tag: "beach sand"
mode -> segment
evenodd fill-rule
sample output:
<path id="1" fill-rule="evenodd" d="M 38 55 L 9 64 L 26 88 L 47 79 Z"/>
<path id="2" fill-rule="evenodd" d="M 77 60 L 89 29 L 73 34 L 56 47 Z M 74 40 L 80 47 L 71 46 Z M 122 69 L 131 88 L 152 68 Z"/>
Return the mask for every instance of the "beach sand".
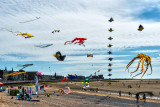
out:
<path id="1" fill-rule="evenodd" d="M 40 100 L 40 102 L 28 101 L 16 100 L 16 96 L 14 96 L 12 100 L 10 96 L 5 93 L 7 92 L 0 92 L 0 107 L 115 107 L 113 106 L 118 107 L 118 106 L 122 107 L 126 106 L 127 107 L 133 106 L 134 107 L 139 105 L 139 107 L 147 106 L 145 105 L 144 105 L 142 100 L 140 103 L 136 104 L 136 100 L 134 97 L 124 96 L 115 95 L 103 93 L 101 93 L 93 91 L 86 91 L 82 90 L 81 83 L 81 82 L 60 82 L 56 83 L 47 83 L 49 87 L 45 87 L 46 92 L 42 91 L 39 91 L 39 95 L 38 99 L 37 97 L 38 96 L 34 95 L 31 96 L 33 100 Z M 107 81 L 98 81 L 90 82 L 90 88 L 99 88 L 100 91 L 111 91 L 116 92 L 118 93 L 121 89 L 122 93 L 126 93 L 130 92 L 134 94 L 141 91 L 152 91 L 155 96 L 159 96 L 160 85 L 160 80 L 142 80 L 144 81 L 136 80 L 117 80 L 111 83 L 111 85 L 107 85 Z M 62 88 L 63 90 L 65 86 L 69 86 L 71 89 L 71 93 L 62 95 L 57 93 L 58 89 Z M 149 107 L 152 106 L 156 107 L 156 106 L 160 105 L 160 100 L 147 99 L 147 103 Z M 51 95 L 50 98 L 44 95 L 48 93 L 52 94 Z M 34 94 L 35 92 L 35 86 L 31 86 L 33 90 Z M 132 86 L 132 88 L 128 88 L 128 84 Z M 140 88 L 138 87 L 140 84 Z"/>

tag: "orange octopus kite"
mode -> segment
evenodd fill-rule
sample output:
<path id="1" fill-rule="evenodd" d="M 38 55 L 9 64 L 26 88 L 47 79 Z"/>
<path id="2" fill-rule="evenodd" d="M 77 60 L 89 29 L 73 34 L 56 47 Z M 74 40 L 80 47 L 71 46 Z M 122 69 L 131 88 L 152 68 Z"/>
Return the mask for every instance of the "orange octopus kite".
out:
<path id="1" fill-rule="evenodd" d="M 146 72 L 148 68 L 149 65 L 151 68 L 151 73 L 147 75 L 151 75 L 152 73 L 152 68 L 151 61 L 151 57 L 142 53 L 139 53 L 137 56 L 132 59 L 126 67 L 126 71 L 128 68 L 128 72 L 129 71 L 128 67 L 132 64 L 135 59 L 140 58 L 137 69 L 133 72 L 129 73 L 132 75 L 132 73 L 136 72 L 139 68 L 141 62 L 142 60 L 142 68 L 141 72 L 134 76 L 132 78 L 137 76 L 143 73 L 143 74 L 140 79 L 142 79 L 142 78 Z M 145 67 L 146 65 L 146 69 L 144 70 L 143 71 L 144 67 L 143 69 L 144 61 L 146 62 Z"/>

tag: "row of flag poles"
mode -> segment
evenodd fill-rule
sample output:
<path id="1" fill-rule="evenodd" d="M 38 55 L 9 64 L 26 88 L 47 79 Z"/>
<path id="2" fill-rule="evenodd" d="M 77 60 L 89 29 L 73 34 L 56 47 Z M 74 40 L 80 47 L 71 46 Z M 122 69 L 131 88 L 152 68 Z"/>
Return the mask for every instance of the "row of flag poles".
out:
<path id="1" fill-rule="evenodd" d="M 112 38 L 113 39 L 111 35 L 111 31 L 112 33 L 114 31 L 111 26 L 111 22 L 115 21 L 113 20 L 115 19 L 111 18 L 108 20 L 110 24 L 110 29 L 108 30 L 110 33 L 110 37 L 108 38 L 109 42 L 108 48 L 109 48 L 108 54 L 111 55 L 112 54 L 111 49 L 111 48 L 113 45 L 111 43 Z M 112 68 L 111 70 L 112 64 L 113 63 L 111 63 L 113 59 L 114 58 L 110 57 L 108 59 L 109 61 L 108 68 L 109 66 L 108 73 L 109 71 L 108 75 L 109 79 L 107 80 L 109 81 L 108 84 L 111 85 L 111 80 L 112 72 L 111 74 Z"/>

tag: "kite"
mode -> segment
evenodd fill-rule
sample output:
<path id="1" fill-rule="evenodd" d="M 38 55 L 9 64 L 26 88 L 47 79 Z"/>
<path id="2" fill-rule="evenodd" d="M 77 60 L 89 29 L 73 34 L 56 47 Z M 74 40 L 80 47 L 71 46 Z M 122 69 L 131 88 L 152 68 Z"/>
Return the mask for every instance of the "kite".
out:
<path id="1" fill-rule="evenodd" d="M 113 46 L 114 45 L 109 44 L 108 46 L 109 48 Z"/>
<path id="2" fill-rule="evenodd" d="M 113 79 L 109 78 L 108 81 L 111 81 Z"/>
<path id="3" fill-rule="evenodd" d="M 70 75 L 69 73 L 67 77 L 63 77 L 65 78 L 61 81 L 63 82 L 64 81 L 68 81 L 66 80 L 70 79 L 73 80 L 71 79 L 76 79 L 77 77 L 77 75 L 75 74 L 71 75 L 73 74 Z"/>
<path id="4" fill-rule="evenodd" d="M 90 78 L 85 78 L 84 82 L 81 83 L 81 86 L 85 86 L 82 88 L 86 87 L 87 84 L 89 88 L 89 82 Z"/>
<path id="5" fill-rule="evenodd" d="M 72 75 L 68 74 L 67 78 L 73 80 L 71 79 L 76 79 L 77 77 L 77 75 L 75 74 Z"/>
<path id="6" fill-rule="evenodd" d="M 89 84 L 90 79 L 89 78 L 85 78 L 85 81 L 81 83 L 84 84 L 82 83 Z"/>
<path id="7" fill-rule="evenodd" d="M 63 77 L 65 78 L 61 81 L 63 82 L 68 80 L 68 78 L 67 77 Z"/>
<path id="8" fill-rule="evenodd" d="M 110 32 L 114 31 L 111 27 L 108 31 Z"/>
<path id="9" fill-rule="evenodd" d="M 64 89 L 64 93 L 67 94 L 71 93 L 71 91 L 70 87 L 65 87 Z M 68 89 L 68 92 L 65 90 Z"/>
<path id="10" fill-rule="evenodd" d="M 141 31 L 145 28 L 140 24 L 138 29 L 137 30 Z"/>
<path id="11" fill-rule="evenodd" d="M 108 69 L 109 72 L 113 71 L 111 70 L 113 69 Z"/>
<path id="12" fill-rule="evenodd" d="M 108 54 L 112 54 L 111 50 L 110 52 L 109 50 Z"/>
<path id="13" fill-rule="evenodd" d="M 107 39 L 111 40 L 114 38 L 110 37 Z"/>
<path id="14" fill-rule="evenodd" d="M 35 45 L 35 47 L 44 48 L 54 45 L 52 44 L 41 44 L 39 45 Z"/>
<path id="15" fill-rule="evenodd" d="M 99 72 L 100 72 L 100 70 L 96 71 Z"/>
<path id="16" fill-rule="evenodd" d="M 26 38 L 31 38 L 35 36 L 33 35 L 28 33 L 24 33 L 18 32 L 20 33 L 16 35 L 20 35 Z"/>
<path id="17" fill-rule="evenodd" d="M 60 55 L 62 54 L 58 51 L 59 52 L 55 52 L 57 53 L 52 55 L 57 58 L 57 60 L 61 61 L 65 61 L 64 60 L 66 56 L 67 55 Z"/>
<path id="18" fill-rule="evenodd" d="M 4 84 L 0 82 L 0 86 L 4 85 Z"/>
<path id="19" fill-rule="evenodd" d="M 43 74 L 41 72 L 37 72 L 37 75 L 41 76 Z"/>
<path id="20" fill-rule="evenodd" d="M 110 20 L 107 21 L 111 22 L 114 21 L 114 20 L 111 16 Z"/>
<path id="21" fill-rule="evenodd" d="M 109 62 L 108 66 L 112 66 L 111 62 L 110 64 Z"/>
<path id="22" fill-rule="evenodd" d="M 12 73 L 4 75 L 4 77 L 17 75 L 25 74 L 27 72 L 15 72 L 13 73 Z"/>
<path id="23" fill-rule="evenodd" d="M 64 94 L 64 90 L 63 89 L 59 89 L 58 92 L 60 94 Z"/>
<path id="24" fill-rule="evenodd" d="M 107 59 L 111 61 L 114 59 L 112 58 Z"/>
<path id="25" fill-rule="evenodd" d="M 53 30 L 52 32 L 54 35 L 54 32 L 60 32 L 60 30 Z"/>
<path id="26" fill-rule="evenodd" d="M 138 65 L 137 69 L 133 72 L 130 73 L 130 74 L 135 73 L 139 69 L 139 67 L 142 60 L 142 69 L 141 72 L 131 78 L 135 77 L 141 74 L 143 75 L 141 77 L 140 79 L 142 79 L 143 76 L 144 76 L 145 73 L 145 74 L 148 68 L 149 65 L 151 67 L 151 73 L 147 75 L 151 75 L 152 73 L 151 57 L 142 53 L 140 53 L 130 61 L 126 67 L 126 71 L 128 69 L 128 72 L 129 72 L 129 69 L 128 68 L 134 62 L 135 59 L 139 58 L 140 59 Z M 146 69 L 145 70 L 143 70 L 144 61 L 146 62 L 146 65 L 145 66 L 146 66 Z M 142 74 L 143 73 L 143 74 Z"/>
<path id="27" fill-rule="evenodd" d="M 13 31 L 3 28 L 1 29 L 4 29 L 12 33 L 17 36 L 18 35 L 20 35 L 26 38 L 31 38 L 35 36 L 33 35 L 28 33 L 24 33 L 17 31 Z"/>
<path id="28" fill-rule="evenodd" d="M 49 85 L 46 84 L 43 86 L 47 87 Z"/>
<path id="29" fill-rule="evenodd" d="M 49 70 L 52 72 L 50 68 L 52 67 L 49 67 Z"/>
<path id="30" fill-rule="evenodd" d="M 72 44 L 73 42 L 75 44 L 79 43 L 80 46 L 82 44 L 83 46 L 86 46 L 84 45 L 85 40 L 88 40 L 86 38 L 78 38 L 76 37 L 74 40 L 71 41 L 66 41 L 64 44 L 65 45 L 68 43 L 68 44 Z M 75 42 L 75 41 L 78 41 L 78 42 Z M 69 42 L 69 43 L 68 42 Z M 74 42 L 75 42 L 75 43 Z"/>
<path id="31" fill-rule="evenodd" d="M 112 74 L 108 74 L 108 76 L 112 76 Z"/>
<path id="32" fill-rule="evenodd" d="M 29 66 L 32 66 L 34 64 L 28 64 L 20 65 L 22 64 L 17 64 L 17 67 L 21 67 L 23 68 L 19 70 L 21 70 Z"/>
<path id="33" fill-rule="evenodd" d="M 36 17 L 36 19 L 31 20 L 23 22 L 18 22 L 21 23 L 25 23 L 33 21 L 40 19 L 40 17 Z"/>
<path id="34" fill-rule="evenodd" d="M 93 57 L 93 54 L 87 54 L 87 57 Z"/>

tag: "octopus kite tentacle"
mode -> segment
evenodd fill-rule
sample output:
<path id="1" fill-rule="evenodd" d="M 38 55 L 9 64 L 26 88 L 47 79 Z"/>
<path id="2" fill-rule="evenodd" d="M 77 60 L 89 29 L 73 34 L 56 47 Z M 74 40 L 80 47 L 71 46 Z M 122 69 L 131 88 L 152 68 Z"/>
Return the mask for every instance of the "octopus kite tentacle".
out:
<path id="1" fill-rule="evenodd" d="M 128 67 L 132 64 L 137 57 L 134 57 L 128 64 L 126 67 L 126 70 L 128 70 L 128 73 L 129 71 Z"/>
<path id="2" fill-rule="evenodd" d="M 152 66 L 150 61 L 150 64 L 149 64 L 151 68 L 151 73 L 149 74 L 146 75 L 151 75 L 152 73 Z"/>
<path id="3" fill-rule="evenodd" d="M 132 73 L 135 73 L 139 68 L 140 64 L 142 60 L 141 58 L 140 61 L 139 61 L 137 69 L 133 72 L 130 73 L 132 77 Z"/>

